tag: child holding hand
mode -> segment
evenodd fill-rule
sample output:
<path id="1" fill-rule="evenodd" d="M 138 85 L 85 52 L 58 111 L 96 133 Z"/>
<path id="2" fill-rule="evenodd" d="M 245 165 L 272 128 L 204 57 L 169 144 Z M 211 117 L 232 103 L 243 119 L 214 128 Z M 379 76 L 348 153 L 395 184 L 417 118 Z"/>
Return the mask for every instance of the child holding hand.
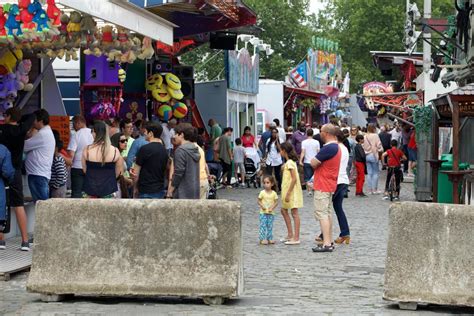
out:
<path id="1" fill-rule="evenodd" d="M 260 244 L 263 245 L 274 244 L 273 233 L 274 211 L 278 205 L 278 196 L 275 191 L 276 187 L 275 181 L 273 177 L 268 175 L 264 176 L 263 181 L 264 190 L 261 191 L 258 197 L 258 204 L 260 207 L 260 223 L 259 234 Z"/>

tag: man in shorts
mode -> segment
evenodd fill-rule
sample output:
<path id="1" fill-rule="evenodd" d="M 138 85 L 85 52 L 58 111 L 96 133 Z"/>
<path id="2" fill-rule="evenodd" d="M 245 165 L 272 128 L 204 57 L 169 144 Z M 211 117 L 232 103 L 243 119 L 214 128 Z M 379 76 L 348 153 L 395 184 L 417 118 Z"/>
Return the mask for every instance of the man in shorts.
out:
<path id="1" fill-rule="evenodd" d="M 35 122 L 35 115 L 29 115 L 22 118 L 21 111 L 17 108 L 8 108 L 4 114 L 6 123 L 0 126 L 0 143 L 7 147 L 11 154 L 12 165 L 15 170 L 13 181 L 9 184 L 10 188 L 9 193 L 10 206 L 14 209 L 21 234 L 22 239 L 21 250 L 26 251 L 30 250 L 28 241 L 27 222 L 27 217 L 24 206 L 23 184 L 22 177 L 22 169 L 23 163 L 22 159 L 25 140 L 27 134 Z M 3 233 L 0 233 L 0 240 L 4 239 Z"/>
<path id="2" fill-rule="evenodd" d="M 338 144 L 336 135 L 337 129 L 331 124 L 326 124 L 321 129 L 320 134 L 323 141 L 324 145 L 314 159 L 311 160 L 311 166 L 315 169 L 314 176 L 314 204 L 315 210 L 314 214 L 316 219 L 320 224 L 323 237 L 323 244 L 313 248 L 313 252 L 332 252 L 334 248 L 332 241 L 332 197 L 337 188 L 337 182 L 339 173 L 341 156 L 341 151 Z"/>

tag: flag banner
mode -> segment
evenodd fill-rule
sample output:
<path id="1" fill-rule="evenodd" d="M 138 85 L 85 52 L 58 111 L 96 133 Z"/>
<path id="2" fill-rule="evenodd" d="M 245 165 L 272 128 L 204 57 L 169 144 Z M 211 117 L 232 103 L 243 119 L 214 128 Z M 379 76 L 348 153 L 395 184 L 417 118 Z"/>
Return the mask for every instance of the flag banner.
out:
<path id="1" fill-rule="evenodd" d="M 307 63 L 305 60 L 304 62 L 300 64 L 295 68 L 289 72 L 289 77 L 293 85 L 294 86 L 300 88 L 307 88 Z"/>

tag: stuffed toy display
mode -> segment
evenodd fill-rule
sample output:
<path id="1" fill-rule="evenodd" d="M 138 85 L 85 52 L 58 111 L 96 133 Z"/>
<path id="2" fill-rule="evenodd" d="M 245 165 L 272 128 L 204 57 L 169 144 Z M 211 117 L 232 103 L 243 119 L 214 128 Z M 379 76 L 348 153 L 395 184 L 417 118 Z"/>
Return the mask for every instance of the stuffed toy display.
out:
<path id="1" fill-rule="evenodd" d="M 23 34 L 20 21 L 18 17 L 20 15 L 20 11 L 18 5 L 14 4 L 12 5 L 7 4 L 4 6 L 4 10 L 8 13 L 8 17 L 6 22 L 5 25 L 8 30 L 8 37 L 13 38 L 15 34 L 18 38 L 19 37 L 23 36 Z"/>
<path id="2" fill-rule="evenodd" d="M 159 74 L 155 74 L 148 77 L 145 84 L 145 88 L 150 91 L 155 103 L 155 113 L 161 120 L 167 121 L 173 117 L 180 119 L 186 117 L 188 110 L 186 104 L 177 101 L 185 98 L 181 90 L 182 85 L 180 79 L 175 75 L 171 73 L 167 73 L 163 76 Z"/>
<path id="3" fill-rule="evenodd" d="M 33 89 L 33 84 L 29 83 L 30 80 L 28 75 L 31 70 L 32 66 L 32 64 L 31 60 L 27 59 L 25 59 L 18 64 L 16 72 L 16 79 L 18 83 L 19 89 L 17 90 L 20 90 L 29 91 Z"/>
<path id="4" fill-rule="evenodd" d="M 93 17 L 89 15 L 84 15 L 81 20 L 80 26 L 82 35 L 81 44 L 82 47 L 86 47 L 88 44 L 92 44 L 95 40 L 95 36 L 94 35 L 96 30 L 97 24 Z"/>
<path id="5" fill-rule="evenodd" d="M 34 15 L 33 20 L 36 24 L 37 30 L 37 32 L 46 32 L 50 29 L 48 25 L 49 19 L 39 0 L 33 0 L 33 3 L 28 6 L 28 12 Z"/>
<path id="6" fill-rule="evenodd" d="M 47 15 L 49 19 L 50 19 L 53 26 L 57 27 L 61 26 L 61 12 L 57 6 L 56 5 L 55 0 L 47 0 Z"/>
<path id="7" fill-rule="evenodd" d="M 35 31 L 36 27 L 35 23 L 33 23 L 33 21 L 34 15 L 28 11 L 28 9 L 31 4 L 31 0 L 19 0 L 18 2 L 18 6 L 20 10 L 20 18 L 22 25 L 21 24 L 22 31 L 26 34 L 32 33 Z"/>
<path id="8" fill-rule="evenodd" d="M 188 111 L 187 105 L 181 102 L 177 102 L 172 105 L 173 110 L 173 116 L 178 119 L 182 119 L 183 118 L 187 115 Z"/>
<path id="9" fill-rule="evenodd" d="M 93 106 L 91 110 L 91 116 L 95 119 L 103 120 L 107 120 L 111 118 L 116 117 L 117 113 L 113 105 L 109 100 L 105 100 L 105 101 L 100 102 Z"/>

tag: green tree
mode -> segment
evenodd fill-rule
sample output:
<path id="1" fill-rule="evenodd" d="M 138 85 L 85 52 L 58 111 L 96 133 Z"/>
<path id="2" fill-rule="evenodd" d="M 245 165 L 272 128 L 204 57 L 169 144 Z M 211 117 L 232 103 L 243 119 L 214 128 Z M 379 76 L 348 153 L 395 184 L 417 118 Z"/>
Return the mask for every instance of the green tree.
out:
<path id="1" fill-rule="evenodd" d="M 309 7 L 309 0 L 246 0 L 245 3 L 251 7 L 256 13 L 258 17 L 257 26 L 263 29 L 263 33 L 258 37 L 263 40 L 266 44 L 270 44 L 275 51 L 273 55 L 267 57 L 264 53 L 260 55 L 260 60 L 261 76 L 278 80 L 283 80 L 289 70 L 304 58 L 307 50 L 310 46 L 315 16 L 308 15 Z M 224 76 L 224 67 L 223 52 L 221 52 L 215 57 L 216 51 L 211 50 L 207 44 L 186 54 L 181 57 L 181 61 L 186 64 L 194 65 L 196 69 L 196 75 L 198 80 L 209 80 L 222 79 Z M 249 50 L 254 49 L 249 43 Z"/>
<path id="2" fill-rule="evenodd" d="M 383 79 L 379 71 L 374 67 L 370 51 L 404 51 L 403 43 L 406 2 L 401 0 L 395 1 L 359 0 L 333 0 L 326 10 L 319 15 L 314 27 L 315 32 L 338 42 L 343 61 L 344 71 L 350 71 L 352 88 L 357 88 L 361 84 L 367 81 Z M 433 0 L 433 17 L 445 18 L 454 12 L 454 3 L 450 0 Z M 421 13 L 423 8 L 423 0 L 417 0 L 417 4 Z M 419 50 L 422 46 L 421 40 L 418 47 Z"/>

